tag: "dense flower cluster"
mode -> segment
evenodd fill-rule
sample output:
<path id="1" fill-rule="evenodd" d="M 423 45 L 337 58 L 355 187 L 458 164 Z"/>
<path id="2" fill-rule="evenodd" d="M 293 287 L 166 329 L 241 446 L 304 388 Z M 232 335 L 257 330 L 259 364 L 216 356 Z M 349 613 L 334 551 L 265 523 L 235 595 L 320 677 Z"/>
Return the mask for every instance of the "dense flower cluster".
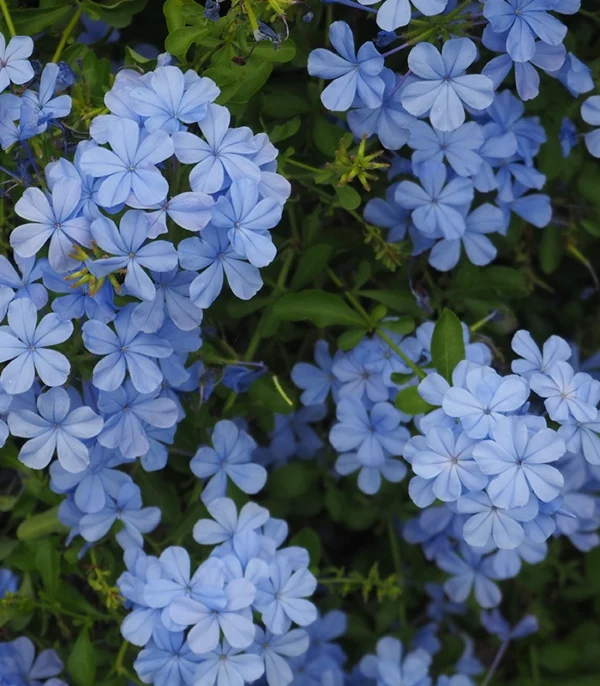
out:
<path id="1" fill-rule="evenodd" d="M 330 25 L 330 41 L 336 52 L 320 48 L 310 52 L 308 73 L 331 82 L 320 95 L 326 109 L 347 113 L 347 125 L 356 138 L 376 136 L 391 155 L 390 185 L 384 199 L 370 199 L 363 212 L 367 222 L 389 230 L 387 240 L 392 244 L 410 237 L 413 256 L 429 251 L 429 264 L 441 271 L 448 271 L 458 263 L 463 246 L 468 259 L 479 267 L 494 261 L 498 250 L 488 236 L 495 233 L 505 236 L 513 213 L 538 228 L 546 227 L 553 217 L 549 196 L 539 193 L 547 178 L 533 166 L 547 135 L 538 117 L 525 117 L 523 102 L 538 97 L 540 78 L 536 68 L 561 81 L 574 97 L 594 89 L 589 69 L 562 45 L 568 28 L 550 12 L 573 14 L 579 10 L 579 1 L 486 0 L 485 4 L 422 0 L 413 4 L 426 17 L 435 16 L 438 24 L 404 33 L 412 15 L 409 0 L 384 0 L 377 9 L 377 24 L 383 30 L 374 42 L 366 42 L 356 51 L 351 28 L 341 20 Z M 600 124 L 596 95 L 582 105 L 582 119 L 593 127 Z M 500 54 L 479 68 L 481 73 L 468 72 L 481 56 L 474 40 L 480 41 L 487 50 Z M 409 48 L 406 70 L 401 74 L 384 65 Z M 586 145 L 592 154 L 599 157 L 597 130 L 585 134 Z M 501 88 L 514 66 L 518 96 Z M 561 132 L 567 155 L 578 140 L 575 132 Z M 441 51 L 427 41 L 439 36 L 454 35 L 443 43 Z M 350 6 L 370 12 L 373 2 L 361 1 Z M 411 38 L 384 53 L 377 49 Z M 406 147 L 413 153 L 396 152 Z M 395 180 L 400 173 L 406 180 Z"/>

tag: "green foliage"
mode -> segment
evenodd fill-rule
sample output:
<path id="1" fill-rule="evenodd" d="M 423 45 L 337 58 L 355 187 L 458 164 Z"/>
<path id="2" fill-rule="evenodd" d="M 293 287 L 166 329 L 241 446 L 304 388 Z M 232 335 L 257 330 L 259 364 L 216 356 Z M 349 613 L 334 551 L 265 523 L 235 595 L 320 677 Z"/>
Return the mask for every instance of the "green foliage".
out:
<path id="1" fill-rule="evenodd" d="M 438 373 L 451 383 L 452 373 L 457 364 L 465 358 L 465 348 L 461 323 L 457 316 L 450 310 L 446 308 L 442 313 L 435 326 L 432 338 L 431 347 L 431 356 L 433 365 Z"/>

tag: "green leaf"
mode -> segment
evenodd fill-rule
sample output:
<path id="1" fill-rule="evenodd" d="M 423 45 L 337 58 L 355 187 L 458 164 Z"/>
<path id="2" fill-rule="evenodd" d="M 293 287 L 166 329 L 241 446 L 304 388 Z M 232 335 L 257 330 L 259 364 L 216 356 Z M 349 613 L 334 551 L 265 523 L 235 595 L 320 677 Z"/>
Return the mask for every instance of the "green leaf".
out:
<path id="1" fill-rule="evenodd" d="M 364 260 L 359 263 L 356 273 L 354 281 L 354 288 L 359 289 L 371 278 L 372 274 L 372 266 L 370 262 Z"/>
<path id="2" fill-rule="evenodd" d="M 303 253 L 298 262 L 298 265 L 291 281 L 291 288 L 297 290 L 322 273 L 326 268 L 329 262 L 333 249 L 330 245 L 324 244 L 319 244 L 310 247 Z"/>
<path id="3" fill-rule="evenodd" d="M 41 577 L 46 591 L 51 597 L 55 596 L 59 586 L 60 566 L 60 555 L 53 546 L 51 540 L 45 540 L 40 543 L 35 555 L 35 566 Z"/>
<path id="4" fill-rule="evenodd" d="M 334 186 L 335 191 L 341 206 L 345 209 L 350 210 L 355 210 L 361 205 L 361 196 L 355 189 L 347 185 L 342 186 Z"/>
<path id="5" fill-rule="evenodd" d="M 457 316 L 450 310 L 445 308 L 435 326 L 432 337 L 431 348 L 431 355 L 433 364 L 437 372 L 443 376 L 448 382 L 452 384 L 452 373 L 457 364 L 465 358 L 465 348 L 461 323 Z"/>
<path id="6" fill-rule="evenodd" d="M 90 18 L 104 21 L 114 28 L 124 28 L 130 24 L 134 15 L 142 11 L 146 5 L 146 0 L 117 0 L 107 4 L 90 0 L 85 0 L 81 4 L 85 12 Z"/>
<path id="7" fill-rule="evenodd" d="M 264 114 L 276 119 L 289 119 L 298 115 L 306 114 L 311 111 L 310 106 L 305 97 L 301 97 L 287 91 L 284 95 L 280 90 L 275 92 L 261 95 L 261 109 Z"/>
<path id="8" fill-rule="evenodd" d="M 299 497 L 313 487 L 318 476 L 318 470 L 315 462 L 303 461 L 295 461 L 276 469 L 270 473 L 268 483 L 268 489 L 270 493 L 278 499 L 286 499 Z"/>
<path id="9" fill-rule="evenodd" d="M 345 352 L 349 351 L 358 345 L 363 339 L 367 333 L 367 329 L 352 329 L 345 332 L 338 337 L 337 342 L 338 348 Z"/>
<path id="10" fill-rule="evenodd" d="M 558 267 L 564 253 L 564 243 L 561 228 L 554 226 L 547 226 L 543 233 L 540 249 L 540 262 L 542 270 L 545 274 L 552 274 Z"/>
<path id="11" fill-rule="evenodd" d="M 328 158 L 333 158 L 337 150 L 341 140 L 344 136 L 342 130 L 338 127 L 330 122 L 323 115 L 316 115 L 312 130 L 312 135 L 313 141 L 320 152 Z"/>
<path id="12" fill-rule="evenodd" d="M 335 325 L 364 328 L 366 323 L 361 316 L 348 306 L 340 296 L 319 290 L 306 290 L 298 293 L 289 293 L 282 296 L 273 306 L 274 314 L 280 319 L 286 321 L 295 321 L 310 320 L 319 328 Z"/>
<path id="13" fill-rule="evenodd" d="M 308 551 L 310 558 L 310 565 L 314 567 L 319 564 L 321 557 L 322 549 L 320 539 L 317 533 L 312 528 L 305 527 L 290 539 L 290 545 L 303 547 Z"/>
<path id="14" fill-rule="evenodd" d="M 381 322 L 380 327 L 385 331 L 403 335 L 407 335 L 413 332 L 415 328 L 415 323 L 413 318 L 405 316 L 404 317 L 394 318 L 390 318 Z"/>
<path id="15" fill-rule="evenodd" d="M 268 41 L 260 41 L 253 50 L 253 56 L 261 60 L 276 63 L 283 63 L 291 61 L 294 57 L 296 53 L 295 43 L 290 39 L 286 39 L 277 49 L 273 44 Z"/>
<path id="16" fill-rule="evenodd" d="M 58 517 L 58 506 L 41 513 L 31 516 L 20 524 L 16 533 L 18 539 L 23 541 L 39 539 L 44 537 L 52 533 L 66 533 L 69 529 L 59 522 Z"/>
<path id="17" fill-rule="evenodd" d="M 301 125 L 301 120 L 299 116 L 296 116 L 283 124 L 279 124 L 275 125 L 269 134 L 269 139 L 273 144 L 291 137 L 297 133 Z"/>
<path id="18" fill-rule="evenodd" d="M 249 60 L 248 64 L 243 69 L 242 76 L 239 87 L 231 98 L 231 103 L 245 103 L 264 86 L 270 75 L 273 67 L 272 63 L 267 62 L 263 62 L 259 64 L 253 60 Z"/>
<path id="19" fill-rule="evenodd" d="M 58 2 L 54 5 L 49 7 L 45 7 L 14 9 L 9 10 L 13 21 L 17 35 L 24 35 L 31 36 L 57 24 L 60 24 L 66 17 L 74 12 L 75 8 L 70 4 L 66 4 L 63 2 Z M 4 34 L 8 35 L 5 22 L 0 15 L 0 25 Z"/>
<path id="20" fill-rule="evenodd" d="M 182 7 L 184 4 L 185 0 L 166 0 L 163 6 L 163 11 L 166 21 L 169 34 L 173 33 L 176 30 L 185 26 L 185 21 L 183 16 Z"/>
<path id="21" fill-rule="evenodd" d="M 80 631 L 80 632 L 67 662 L 67 666 L 71 677 L 76 686 L 95 686 L 96 667 L 97 653 L 90 641 L 87 628 Z"/>
<path id="22" fill-rule="evenodd" d="M 169 34 L 165 42 L 165 49 L 170 53 L 178 57 L 184 57 L 192 44 L 197 42 L 209 33 L 208 29 L 199 27 L 182 27 L 174 30 Z"/>
<path id="23" fill-rule="evenodd" d="M 590 234 L 595 237 L 600 237 L 600 218 L 595 219 L 584 219 L 580 220 L 581 226 Z M 543 231 L 545 233 L 547 229 Z"/>
<path id="24" fill-rule="evenodd" d="M 435 409 L 422 398 L 419 394 L 416 386 L 410 386 L 399 391 L 395 399 L 395 405 L 397 409 L 406 414 L 411 415 L 423 414 Z"/>
<path id="25" fill-rule="evenodd" d="M 0 498 L 0 512 L 7 512 L 11 511 L 18 500 L 20 496 L 14 496 L 2 495 Z"/>
<path id="26" fill-rule="evenodd" d="M 390 309 L 397 313 L 408 314 L 422 319 L 424 316 L 424 312 L 418 305 L 413 294 L 408 292 L 405 293 L 393 291 L 379 290 L 360 290 L 357 295 L 371 299 L 386 305 Z"/>
<path id="27" fill-rule="evenodd" d="M 273 376 L 269 375 L 265 375 L 253 382 L 249 389 L 248 393 L 255 404 L 267 410 L 281 414 L 287 414 L 293 411 L 297 405 L 295 388 L 286 382 L 279 379 L 277 382 L 281 387 L 286 397 L 284 397 L 278 389 Z M 287 401 L 291 399 L 291 404 Z"/>

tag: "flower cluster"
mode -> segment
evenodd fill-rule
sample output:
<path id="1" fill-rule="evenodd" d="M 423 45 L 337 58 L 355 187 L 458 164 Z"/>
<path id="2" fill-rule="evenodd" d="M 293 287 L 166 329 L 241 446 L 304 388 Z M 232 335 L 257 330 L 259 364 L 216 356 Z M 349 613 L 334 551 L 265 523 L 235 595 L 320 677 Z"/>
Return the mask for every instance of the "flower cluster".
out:
<path id="1" fill-rule="evenodd" d="M 562 45 L 568 28 L 550 12 L 573 14 L 579 10 L 579 1 L 486 0 L 485 4 L 422 0 L 413 4 L 426 17 L 435 17 L 431 24 L 421 20 L 404 29 L 411 20 L 411 6 L 408 0 L 384 0 L 377 9 L 377 23 L 383 30 L 374 42 L 366 42 L 356 51 L 351 28 L 340 20 L 329 26 L 331 44 L 335 51 L 319 48 L 310 52 L 308 73 L 331 82 L 321 93 L 322 104 L 329 110 L 347 113 L 347 126 L 356 138 L 376 136 L 383 147 L 390 151 L 390 183 L 384 199 L 370 199 L 364 210 L 364 219 L 374 226 L 389 229 L 387 241 L 394 244 L 410 237 L 413 256 L 429 251 L 429 264 L 441 271 L 448 271 L 459 262 L 462 246 L 469 261 L 478 266 L 488 265 L 498 254 L 489 234 L 506 235 L 512 214 L 541 229 L 553 219 L 550 198 L 540 192 L 547 178 L 535 168 L 535 159 L 547 137 L 538 117 L 524 117 L 524 101 L 538 97 L 540 78 L 536 68 L 561 81 L 574 97 L 594 89 L 589 69 Z M 593 126 L 599 125 L 597 95 L 582 104 L 582 118 Z M 486 49 L 499 54 L 480 68 L 480 74 L 470 71 L 481 55 L 474 40 L 481 42 Z M 410 48 L 404 72 L 400 73 L 385 65 Z M 518 97 L 501 88 L 514 66 Z M 584 135 L 590 153 L 599 156 L 596 131 Z M 562 131 L 561 138 L 569 137 L 566 154 L 577 141 L 576 130 L 569 121 L 570 132 Z M 372 13 L 371 2 L 361 1 L 350 6 Z M 378 49 L 398 41 L 403 43 L 382 53 Z M 428 41 L 442 40 L 441 51 Z M 413 152 L 401 156 L 406 145 Z"/>
<path id="2" fill-rule="evenodd" d="M 540 351 L 528 331 L 517 331 L 511 346 L 520 357 L 512 362 L 512 374 L 502 376 L 490 366 L 465 359 L 456 366 L 450 383 L 433 371 L 417 387 L 422 398 L 437 408 L 416 421 L 421 434 L 410 439 L 403 452 L 414 473 L 408 491 L 414 503 L 425 510 L 418 518 L 407 523 L 403 534 L 408 541 L 421 544 L 428 559 L 434 559 L 439 567 L 453 576 L 443 587 L 454 602 L 463 602 L 474 588 L 477 603 L 486 608 L 497 606 L 502 597 L 495 580 L 512 578 L 519 573 L 522 559 L 533 564 L 545 559 L 549 537 L 564 534 L 583 552 L 598 545 L 598 503 L 600 447 L 597 403 L 600 399 L 600 383 L 586 372 L 578 372 L 568 362 L 572 353 L 570 346 L 556 335 L 548 339 Z"/>
<path id="3" fill-rule="evenodd" d="M 284 686 L 292 682 L 292 664 L 287 658 L 298 658 L 307 651 L 310 639 L 304 628 L 317 620 L 317 609 L 308 599 L 316 589 L 316 579 L 308 570 L 309 558 L 306 550 L 296 546 L 281 547 L 289 531 L 285 522 L 270 517 L 268 510 L 250 502 L 237 511 L 234 501 L 217 496 L 206 505 L 212 519 L 200 519 L 194 528 L 193 538 L 198 544 L 213 547 L 208 557 L 193 571 L 189 553 L 182 547 L 169 547 L 158 558 L 145 555 L 139 547 L 125 552 L 127 570 L 119 579 L 119 587 L 131 610 L 122 625 L 123 638 L 143 648 L 135 663 L 136 671 L 145 682 L 161 686 L 229 684 L 254 682 L 266 672 L 267 686 Z M 253 613 L 262 618 L 259 626 Z"/>

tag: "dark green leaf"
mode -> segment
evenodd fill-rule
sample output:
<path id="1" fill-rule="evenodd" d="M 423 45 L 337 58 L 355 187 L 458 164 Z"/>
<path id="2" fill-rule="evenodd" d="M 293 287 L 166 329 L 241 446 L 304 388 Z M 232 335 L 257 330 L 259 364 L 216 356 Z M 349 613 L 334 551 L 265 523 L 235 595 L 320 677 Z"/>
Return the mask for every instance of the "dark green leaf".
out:
<path id="1" fill-rule="evenodd" d="M 52 533 L 66 533 L 69 529 L 59 522 L 58 517 L 58 506 L 42 513 L 31 516 L 20 524 L 17 530 L 17 538 L 24 541 L 42 538 Z"/>
<path id="2" fill-rule="evenodd" d="M 559 227 L 553 226 L 548 226 L 544 230 L 540 248 L 540 262 L 542 270 L 545 274 L 551 274 L 557 269 L 560 263 L 564 250 L 563 232 Z"/>
<path id="3" fill-rule="evenodd" d="M 49 7 L 31 8 L 11 9 L 11 17 L 13 21 L 17 35 L 24 35 L 31 36 L 57 24 L 60 24 L 64 19 L 76 10 L 71 4 L 66 4 L 63 2 L 58 2 L 54 5 Z M 6 24 L 0 15 L 0 25 L 4 34 L 7 35 Z"/>
<path id="4" fill-rule="evenodd" d="M 317 533 L 312 528 L 305 527 L 299 531 L 296 535 L 291 538 L 290 545 L 299 546 L 306 549 L 308 551 L 310 558 L 310 565 L 314 567 L 319 564 L 322 552 L 320 539 Z"/>
<path id="5" fill-rule="evenodd" d="M 292 321 L 310 320 L 319 328 L 336 325 L 365 328 L 365 320 L 348 306 L 340 296 L 320 290 L 306 290 L 298 293 L 289 293 L 284 295 L 275 303 L 273 308 L 274 312 L 281 320 Z"/>
<path id="6" fill-rule="evenodd" d="M 95 649 L 90 641 L 87 628 L 80 631 L 80 632 L 67 662 L 67 666 L 71 677 L 76 686 L 95 686 L 97 654 Z"/>
<path id="7" fill-rule="evenodd" d="M 361 205 L 361 196 L 355 189 L 347 185 L 342 186 L 334 186 L 335 191 L 341 206 L 345 209 L 350 210 L 355 210 Z"/>
<path id="8" fill-rule="evenodd" d="M 385 320 L 380 323 L 380 328 L 387 332 L 390 332 L 402 335 L 407 335 L 411 333 L 415 330 L 415 321 L 410 317 L 400 317 L 398 318 L 390 318 Z"/>
<path id="9" fill-rule="evenodd" d="M 257 405 L 265 409 L 281 414 L 287 414 L 291 412 L 295 409 L 296 401 L 296 389 L 286 382 L 278 379 L 277 382 L 281 387 L 285 396 L 279 390 L 273 376 L 265 375 L 255 381 L 250 387 L 249 394 L 253 401 Z"/>
<path id="10" fill-rule="evenodd" d="M 310 247 L 303 253 L 298 262 L 298 265 L 291 281 L 291 288 L 297 290 L 322 273 L 328 265 L 333 249 L 330 245 L 324 244 L 318 244 Z"/>
<path id="11" fill-rule="evenodd" d="M 408 314 L 412 316 L 423 318 L 426 314 L 418 305 L 413 294 L 408 292 L 403 293 L 401 292 L 381 290 L 362 290 L 357 293 L 359 296 L 371 299 L 386 305 L 389 309 L 402 314 Z"/>
<path id="12" fill-rule="evenodd" d="M 350 350 L 358 345 L 364 338 L 367 333 L 367 329 L 354 329 L 343 332 L 337 339 L 337 345 L 339 349 L 345 352 Z"/>
<path id="13" fill-rule="evenodd" d="M 465 348 L 461 323 L 457 316 L 450 310 L 445 308 L 435 326 L 432 337 L 431 352 L 432 361 L 436 371 L 440 374 L 450 383 L 452 382 L 452 373 L 457 364 L 465 358 Z"/>
<path id="14" fill-rule="evenodd" d="M 40 543 L 35 555 L 35 566 L 41 577 L 46 591 L 50 596 L 54 596 L 58 590 L 60 570 L 60 555 L 53 546 L 51 540 L 45 540 Z"/>
<path id="15" fill-rule="evenodd" d="M 276 469 L 270 474 L 268 482 L 268 489 L 271 494 L 278 499 L 285 499 L 298 497 L 312 488 L 318 475 L 316 467 L 316 463 L 307 461 L 295 461 Z"/>
<path id="16" fill-rule="evenodd" d="M 416 386 L 410 386 L 399 391 L 395 399 L 395 405 L 397 409 L 406 414 L 411 415 L 415 415 L 427 413 L 434 408 L 422 398 L 419 394 Z"/>
<path id="17" fill-rule="evenodd" d="M 277 49 L 273 44 L 268 41 L 260 41 L 253 51 L 253 56 L 261 60 L 276 63 L 282 63 L 291 61 L 294 57 L 296 53 L 296 49 L 294 43 L 291 39 L 286 39 Z"/>
<path id="18" fill-rule="evenodd" d="M 184 57 L 192 44 L 197 42 L 202 38 L 208 34 L 208 30 L 200 27 L 182 27 L 174 30 L 169 34 L 165 42 L 165 47 L 168 52 L 178 57 Z"/>
<path id="19" fill-rule="evenodd" d="M 301 124 L 301 120 L 299 116 L 297 116 L 289 120 L 284 124 L 278 124 L 274 126 L 269 135 L 270 142 L 274 144 L 280 141 L 285 140 L 296 134 L 300 128 Z"/>

